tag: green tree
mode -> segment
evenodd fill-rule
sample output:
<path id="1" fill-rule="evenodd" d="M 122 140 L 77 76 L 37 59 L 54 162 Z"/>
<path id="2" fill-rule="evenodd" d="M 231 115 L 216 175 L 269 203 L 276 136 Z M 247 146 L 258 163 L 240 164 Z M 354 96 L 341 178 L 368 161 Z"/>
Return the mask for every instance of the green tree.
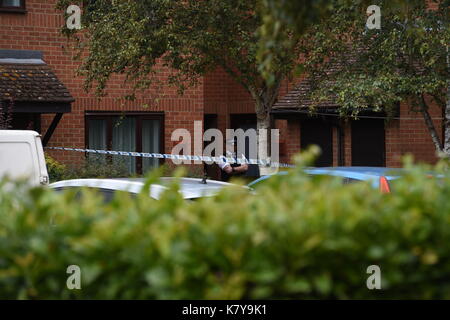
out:
<path id="1" fill-rule="evenodd" d="M 278 24 L 271 16 L 272 6 L 269 0 L 144 0 L 140 1 L 126 0 L 121 1 L 105 0 L 88 1 L 59 0 L 57 7 L 65 11 L 69 5 L 88 3 L 83 12 L 81 32 L 65 29 L 64 32 L 77 40 L 77 48 L 83 60 L 79 72 L 86 77 L 85 88 L 90 89 L 95 88 L 97 94 L 102 95 L 110 77 L 114 74 L 125 74 L 127 82 L 134 82 L 134 89 L 146 89 L 156 82 L 156 76 L 161 65 L 168 67 L 172 72 L 168 82 L 179 88 L 181 94 L 188 86 L 196 85 L 199 78 L 218 67 L 223 68 L 230 76 L 247 90 L 254 100 L 258 129 L 270 129 L 270 110 L 278 97 L 281 82 L 291 74 L 299 58 L 299 27 L 292 31 L 287 24 Z M 306 6 L 297 13 L 297 21 L 302 21 L 303 27 L 316 23 L 320 18 L 330 14 L 333 10 L 322 0 L 301 1 Z M 267 153 L 268 135 L 259 134 L 259 155 L 264 158 Z M 126 97 L 133 98 L 134 93 Z"/>
<path id="2" fill-rule="evenodd" d="M 381 8 L 381 29 L 370 30 L 365 26 L 367 19 L 365 15 L 367 7 L 365 2 L 346 3 L 342 1 L 336 1 L 334 14 L 327 20 L 311 28 L 301 41 L 300 48 L 304 51 L 305 62 L 300 66 L 313 80 L 314 86 L 312 96 L 315 102 L 333 99 L 340 105 L 340 111 L 342 116 L 357 116 L 359 112 L 369 107 L 385 111 L 389 114 L 393 114 L 401 101 L 409 101 L 412 110 L 422 114 L 437 151 L 450 155 L 450 118 L 449 45 L 450 41 L 449 20 L 449 0 L 429 0 L 393 1 L 370 1 Z M 443 109 L 445 132 L 444 142 L 441 140 L 429 112 L 430 107 L 433 102 Z M 287 5 L 274 11 L 273 16 L 294 28 L 298 25 L 289 14 L 288 5 L 294 5 L 297 1 L 285 0 Z"/>
<path id="3" fill-rule="evenodd" d="M 286 53 L 286 49 L 291 50 L 297 46 L 300 37 L 307 31 L 309 27 L 318 23 L 322 20 L 327 18 L 332 14 L 337 3 L 327 0 L 297 0 L 293 1 L 289 0 L 262 0 L 262 6 L 263 24 L 260 30 L 260 47 L 258 57 L 260 64 L 260 69 L 268 84 L 275 83 L 277 67 L 276 57 Z M 344 2 L 350 0 L 339 0 Z"/>
<path id="4" fill-rule="evenodd" d="M 250 93 L 254 101 L 259 129 L 270 129 L 270 111 L 278 96 L 281 81 L 291 73 L 299 52 L 294 41 L 277 42 L 280 46 L 271 57 L 274 73 L 269 84 L 263 76 L 258 62 L 259 38 L 264 15 L 267 9 L 260 0 L 209 0 L 205 1 L 165 0 L 120 1 L 98 0 L 84 8 L 81 33 L 66 29 L 64 32 L 75 37 L 83 62 L 79 72 L 86 77 L 86 90 L 94 87 L 99 95 L 103 94 L 107 82 L 113 74 L 125 74 L 128 82 L 134 83 L 134 89 L 144 89 L 155 83 L 155 78 L 161 65 L 168 67 L 173 71 L 168 81 L 183 92 L 187 87 L 196 84 L 200 77 L 220 66 Z M 76 1 L 62 0 L 58 1 L 58 9 L 64 10 Z M 259 150 L 267 150 L 267 135 L 261 135 Z M 79 6 L 84 1 L 78 1 Z"/>

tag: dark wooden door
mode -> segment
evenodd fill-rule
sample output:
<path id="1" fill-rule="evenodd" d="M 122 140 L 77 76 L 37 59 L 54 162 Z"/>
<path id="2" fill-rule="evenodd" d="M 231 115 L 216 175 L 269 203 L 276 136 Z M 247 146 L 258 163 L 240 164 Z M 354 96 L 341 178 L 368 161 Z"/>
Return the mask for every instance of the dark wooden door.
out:
<path id="1" fill-rule="evenodd" d="M 315 166 L 320 167 L 327 167 L 333 165 L 333 136 L 332 125 L 328 122 L 322 120 L 316 119 L 310 119 L 302 121 L 301 126 L 301 149 L 304 150 L 311 145 L 316 145 L 320 147 L 322 151 L 321 155 L 316 161 Z"/>
<path id="2" fill-rule="evenodd" d="M 366 166 L 385 167 L 385 129 L 384 120 L 374 119 L 360 119 L 352 122 L 352 131 L 351 135 L 352 139 L 352 166 Z"/>

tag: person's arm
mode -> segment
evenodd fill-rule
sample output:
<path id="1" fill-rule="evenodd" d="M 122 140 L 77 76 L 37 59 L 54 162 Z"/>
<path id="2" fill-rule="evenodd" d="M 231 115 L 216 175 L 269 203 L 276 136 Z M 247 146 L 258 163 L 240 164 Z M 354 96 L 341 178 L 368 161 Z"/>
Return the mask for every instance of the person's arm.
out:
<path id="1" fill-rule="evenodd" d="M 221 161 L 223 162 L 219 162 L 218 165 L 220 168 L 222 170 L 228 174 L 230 175 L 243 173 L 247 172 L 249 167 L 248 166 L 247 164 L 243 164 L 237 167 L 232 167 L 229 162 Z"/>
<path id="2" fill-rule="evenodd" d="M 220 168 L 222 170 L 228 174 L 232 174 L 233 170 L 230 164 L 226 162 L 219 162 L 218 165 Z"/>
<path id="3" fill-rule="evenodd" d="M 221 169 L 225 172 L 230 175 L 244 173 L 248 171 L 248 165 L 246 164 L 241 165 L 237 167 L 233 167 L 229 164 L 227 163 L 224 165 L 219 165 Z"/>
<path id="4" fill-rule="evenodd" d="M 235 173 L 244 173 L 248 171 L 248 166 L 247 164 L 243 164 L 237 167 L 232 168 L 232 172 Z"/>

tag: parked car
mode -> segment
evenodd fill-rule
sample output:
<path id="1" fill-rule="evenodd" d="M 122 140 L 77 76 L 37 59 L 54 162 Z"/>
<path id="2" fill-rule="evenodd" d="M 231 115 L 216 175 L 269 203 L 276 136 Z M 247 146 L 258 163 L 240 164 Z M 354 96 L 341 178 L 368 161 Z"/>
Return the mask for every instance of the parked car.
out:
<path id="1" fill-rule="evenodd" d="M 6 176 L 11 180 L 16 180 L 21 179 L 27 182 L 32 186 L 48 185 L 49 180 L 41 138 L 37 132 L 33 131 L 11 130 L 0 130 L 0 180 Z"/>
<path id="2" fill-rule="evenodd" d="M 324 168 L 305 168 L 305 173 L 311 176 L 327 176 L 342 177 L 344 185 L 345 184 L 361 181 L 370 181 L 374 188 L 378 189 L 382 192 L 388 193 L 391 192 L 391 182 L 401 176 L 403 169 L 398 169 L 379 167 L 328 167 Z M 247 186 L 253 189 L 257 188 L 273 176 L 264 176 L 252 182 Z M 289 174 L 289 171 L 281 171 L 275 175 L 285 175 Z"/>
<path id="3" fill-rule="evenodd" d="M 49 187 L 57 191 L 74 190 L 82 188 L 87 188 L 97 190 L 104 198 L 105 202 L 109 202 L 113 199 L 116 192 L 121 191 L 136 195 L 140 193 L 145 184 L 145 179 L 79 179 L 73 180 L 60 181 L 52 184 Z M 211 180 L 206 180 L 191 178 L 179 178 L 180 189 L 179 191 L 182 195 L 184 199 L 192 200 L 204 197 L 210 197 L 216 195 L 222 189 L 233 184 Z M 150 197 L 159 200 L 163 192 L 167 190 L 169 185 L 175 181 L 175 178 L 165 177 L 159 180 L 160 184 L 152 184 L 150 187 Z"/>

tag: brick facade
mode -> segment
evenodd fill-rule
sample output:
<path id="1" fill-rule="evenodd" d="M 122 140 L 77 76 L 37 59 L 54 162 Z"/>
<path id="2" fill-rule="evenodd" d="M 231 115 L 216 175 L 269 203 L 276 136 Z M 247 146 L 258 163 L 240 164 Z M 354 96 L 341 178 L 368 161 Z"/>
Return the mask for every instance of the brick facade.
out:
<path id="1" fill-rule="evenodd" d="M 121 98 L 130 91 L 123 84 L 123 78 L 119 76 L 114 77 L 110 82 L 106 91 L 108 95 L 100 100 L 91 93 L 87 93 L 82 89 L 83 79 L 75 74 L 78 64 L 73 60 L 69 49 L 70 45 L 67 40 L 60 32 L 64 23 L 61 13 L 55 10 L 56 1 L 26 0 L 27 14 L 0 12 L 0 49 L 27 50 L 37 50 L 43 52 L 45 62 L 51 67 L 59 79 L 69 90 L 75 100 L 72 106 L 72 112 L 63 117 L 50 142 L 49 146 L 69 146 L 85 148 L 86 144 L 85 137 L 85 111 L 153 112 L 164 112 L 164 138 L 165 152 L 170 152 L 176 142 L 170 142 L 172 132 L 179 127 L 193 130 L 194 121 L 202 121 L 204 113 L 204 86 L 202 80 L 196 88 L 189 89 L 183 96 L 178 96 L 176 88 L 164 86 L 140 95 L 135 102 L 126 102 Z M 55 152 L 51 154 L 57 159 L 66 163 L 77 162 L 81 159 L 79 154 L 64 152 Z M 44 115 L 42 119 L 42 132 L 45 132 L 52 119 L 51 115 Z M 161 68 L 159 78 L 163 83 L 169 74 L 168 70 Z"/>
<path id="2" fill-rule="evenodd" d="M 170 141 L 172 132 L 176 129 L 183 128 L 193 131 L 194 121 L 203 121 L 205 115 L 217 115 L 217 127 L 222 130 L 230 127 L 230 115 L 254 113 L 254 104 L 249 94 L 220 68 L 202 78 L 197 87 L 188 90 L 183 96 L 178 95 L 176 88 L 164 86 L 139 95 L 135 102 L 125 102 L 122 98 L 129 88 L 124 87 L 122 77 L 118 76 L 113 77 L 106 90 L 107 96 L 100 100 L 94 95 L 83 90 L 83 79 L 75 74 L 78 64 L 72 59 L 67 39 L 59 32 L 64 23 L 61 13 L 55 10 L 56 0 L 26 0 L 26 14 L 0 12 L 0 49 L 27 50 L 43 51 L 45 61 L 69 90 L 75 100 L 70 114 L 64 115 L 51 140 L 49 146 L 67 146 L 84 148 L 86 144 L 85 131 L 85 111 L 103 111 L 164 113 L 164 152 L 169 153 L 176 143 Z M 433 144 L 420 114 L 410 113 L 408 104 L 404 103 L 400 109 L 400 118 L 387 123 L 385 134 L 386 165 L 396 167 L 401 165 L 400 157 L 411 152 L 419 161 L 436 162 Z M 300 151 L 301 123 L 295 119 L 276 120 L 276 127 L 281 130 L 281 144 L 280 148 L 282 161 L 289 161 L 294 154 Z M 352 165 L 351 153 L 351 122 L 344 124 L 344 151 L 345 165 Z M 79 162 L 83 155 L 65 152 L 56 152 L 51 154 L 57 159 L 66 163 Z M 338 129 L 333 127 L 333 165 L 338 165 Z M 442 132 L 442 115 L 439 108 L 431 110 L 437 129 Z M 286 80 L 281 88 L 280 97 L 286 94 L 295 86 Z M 42 131 L 45 132 L 52 120 L 51 116 L 45 115 L 42 119 Z M 158 76 L 163 83 L 169 74 L 168 70 L 161 68 Z"/>
<path id="3" fill-rule="evenodd" d="M 426 126 L 422 114 L 411 111 L 411 106 L 404 102 L 400 105 L 400 116 L 390 120 L 386 120 L 385 127 L 385 165 L 388 167 L 402 167 L 402 157 L 406 155 L 412 155 L 417 162 L 432 163 L 436 163 L 438 159 L 434 145 L 430 134 Z M 283 125 L 287 126 L 286 132 L 282 137 L 282 141 L 286 140 L 286 145 L 285 152 L 281 152 L 283 161 L 292 161 L 292 157 L 301 149 L 301 121 L 294 118 L 286 121 Z M 344 166 L 352 166 L 352 136 L 351 124 L 352 120 L 348 120 L 343 123 L 344 131 Z M 431 104 L 430 114 L 433 119 L 435 127 L 441 140 L 443 136 L 443 119 L 442 110 L 435 105 Z M 333 128 L 333 166 L 339 166 L 338 137 L 337 139 L 338 132 L 337 128 Z"/>

